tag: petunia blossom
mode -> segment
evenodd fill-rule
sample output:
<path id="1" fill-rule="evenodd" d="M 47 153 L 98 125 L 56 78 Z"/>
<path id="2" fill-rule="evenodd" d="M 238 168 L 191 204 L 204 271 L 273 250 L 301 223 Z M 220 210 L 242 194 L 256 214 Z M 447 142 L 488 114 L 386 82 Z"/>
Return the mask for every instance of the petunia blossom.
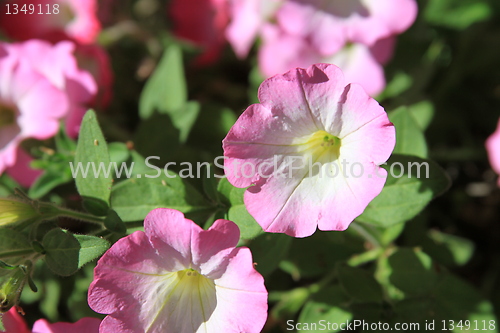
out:
<path id="1" fill-rule="evenodd" d="M 97 18 L 97 0 L 18 0 L 6 6 L 2 6 L 0 14 L 0 28 L 9 36 L 15 39 L 26 40 L 36 38 L 45 38 L 47 34 L 57 31 L 63 31 L 69 36 L 77 40 L 81 43 L 87 44 L 95 42 L 98 34 L 101 30 L 101 26 Z"/>
<path id="2" fill-rule="evenodd" d="M 488 155 L 489 161 L 492 168 L 497 174 L 500 174 L 500 118 L 499 120 L 495 132 L 488 137 L 485 144 Z M 500 177 L 497 182 L 498 186 L 500 186 Z"/>
<path id="3" fill-rule="evenodd" d="M 347 43 L 360 43 L 371 47 L 380 39 L 403 32 L 414 22 L 417 12 L 417 3 L 413 0 L 332 0 L 328 1 L 318 0 L 289 0 L 280 7 L 276 15 L 278 25 L 288 33 L 310 39 L 312 45 L 321 55 L 327 55 L 337 52 Z"/>
<path id="4" fill-rule="evenodd" d="M 61 42 L 53 46 L 50 43 L 38 40 L 32 40 L 22 43 L 0 43 L 0 173 L 16 163 L 16 154 L 19 144 L 25 139 L 32 138 L 40 140 L 44 140 L 53 136 L 57 133 L 60 120 L 65 120 L 68 133 L 74 135 L 78 132 L 78 128 L 85 109 L 85 103 L 92 99 L 97 89 L 95 82 L 89 73 L 78 68 L 73 55 L 73 44 L 69 42 Z"/>
<path id="5" fill-rule="evenodd" d="M 265 26 L 272 22 L 288 35 L 307 40 L 310 45 L 319 55 L 324 57 L 336 53 L 349 43 L 358 43 L 371 47 L 379 40 L 398 34 L 406 30 L 415 20 L 417 12 L 416 0 L 274 0 L 231 0 L 231 21 L 226 32 L 226 37 L 239 57 L 246 56 L 254 40 L 263 33 Z"/>
<path id="6" fill-rule="evenodd" d="M 239 118 L 223 141 L 225 161 L 224 166 L 227 178 L 234 186 L 247 189 L 243 198 L 247 209 L 266 232 L 280 232 L 297 237 L 304 237 L 313 234 L 317 227 L 321 230 L 345 230 L 354 219 L 361 214 L 371 200 L 381 192 L 386 180 L 386 171 L 380 167 L 389 157 L 395 145 L 395 130 L 384 109 L 357 84 L 347 84 L 339 67 L 327 64 L 315 64 L 306 69 L 298 68 L 265 80 L 260 87 L 258 95 L 261 104 L 252 104 Z"/>
<path id="7" fill-rule="evenodd" d="M 29 329 L 25 321 L 17 311 L 15 307 L 13 307 L 9 311 L 2 315 L 2 320 L 5 327 L 5 333 L 65 333 L 69 332 L 74 333 L 98 333 L 101 320 L 96 318 L 86 317 L 74 323 L 67 323 L 61 322 L 52 324 L 44 319 L 37 320 L 34 324 L 32 331 Z"/>
<path id="8" fill-rule="evenodd" d="M 329 55 L 322 55 L 312 46 L 309 39 L 295 36 L 287 33 L 274 24 L 267 24 L 262 31 L 262 44 L 259 50 L 259 67 L 262 74 L 267 78 L 295 67 L 307 67 L 315 63 L 331 63 L 341 68 L 348 82 L 357 83 L 361 85 L 369 95 L 375 96 L 382 92 L 385 86 L 385 79 L 383 65 L 391 57 L 394 46 L 394 38 L 382 39 L 371 47 L 358 43 L 352 43 L 348 44 L 338 51 Z"/>
<path id="9" fill-rule="evenodd" d="M 183 214 L 176 210 L 159 208 L 150 212 L 144 222 L 145 232 L 139 231 L 119 240 L 103 255 L 95 269 L 94 279 L 89 290 L 89 305 L 94 310 L 108 315 L 103 321 L 100 328 L 101 332 L 149 332 L 153 333 L 168 332 L 182 333 L 205 332 L 260 332 L 266 320 L 267 314 L 267 293 L 262 276 L 254 269 L 250 250 L 246 248 L 235 248 L 239 240 L 239 229 L 232 221 L 218 220 L 208 230 L 204 230 L 193 222 L 184 218 Z"/>

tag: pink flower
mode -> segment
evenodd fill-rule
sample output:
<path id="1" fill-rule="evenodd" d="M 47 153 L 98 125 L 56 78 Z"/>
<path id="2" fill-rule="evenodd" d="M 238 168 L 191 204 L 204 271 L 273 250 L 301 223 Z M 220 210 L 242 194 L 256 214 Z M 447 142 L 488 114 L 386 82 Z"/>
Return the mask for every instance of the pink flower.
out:
<path id="1" fill-rule="evenodd" d="M 340 69 L 333 65 L 317 64 L 306 69 L 298 68 L 265 80 L 259 88 L 259 104 L 252 105 L 242 114 L 223 141 L 226 177 L 235 187 L 248 188 L 244 196 L 245 206 L 263 229 L 269 232 L 282 232 L 295 237 L 304 237 L 313 234 L 317 227 L 321 230 L 345 230 L 354 219 L 361 214 L 371 200 L 380 193 L 386 181 L 386 171 L 380 167 L 389 157 L 395 145 L 395 131 L 384 110 L 376 101 L 369 97 L 358 84 L 347 84 Z"/>
<path id="2" fill-rule="evenodd" d="M 16 163 L 12 166 L 6 169 L 6 172 L 16 181 L 22 186 L 27 188 L 31 186 L 35 181 L 43 172 L 40 170 L 36 170 L 31 168 L 30 164 L 33 158 L 21 148 L 19 147 L 16 153 Z"/>
<path id="3" fill-rule="evenodd" d="M 23 318 L 22 318 L 14 307 L 10 309 L 7 313 L 3 314 L 2 319 L 6 330 L 3 332 L 8 333 L 65 333 L 69 332 L 74 333 L 98 333 L 101 320 L 89 317 L 81 319 L 75 323 L 59 323 L 51 324 L 44 319 L 38 320 L 34 323 L 33 330 L 29 330 Z"/>
<path id="4" fill-rule="evenodd" d="M 500 118 L 495 131 L 492 135 L 490 135 L 486 141 L 486 147 L 489 159 L 490 164 L 493 170 L 498 174 L 500 174 Z M 500 177 L 498 180 L 498 186 L 500 186 Z"/>
<path id="5" fill-rule="evenodd" d="M 60 120 L 65 119 L 68 133 L 75 136 L 85 109 L 84 104 L 92 99 L 96 91 L 96 84 L 90 74 L 78 68 L 72 53 L 74 46 L 69 42 L 61 42 L 53 46 L 46 42 L 37 40 L 31 40 L 26 42 L 12 44 L 0 43 L 0 174 L 8 167 L 15 165 L 17 148 L 24 139 L 31 138 L 42 140 L 52 137 L 57 133 Z"/>
<path id="6" fill-rule="evenodd" d="M 241 58 L 246 57 L 252 45 L 256 38 L 261 32 L 261 30 L 268 20 L 272 18 L 278 7 L 286 0 L 230 0 L 230 13 L 231 21 L 226 30 L 226 37 L 232 46 L 237 56 Z"/>
<path id="7" fill-rule="evenodd" d="M 231 21 L 226 32 L 226 37 L 239 57 L 245 57 L 257 36 L 262 33 L 265 25 L 272 21 L 288 35 L 307 40 L 311 47 L 322 57 L 330 56 L 338 51 L 348 43 L 359 43 L 372 47 L 378 40 L 398 34 L 406 30 L 414 22 L 417 12 L 417 6 L 415 0 L 299 0 L 231 0 Z"/>
<path id="8" fill-rule="evenodd" d="M 100 23 L 97 18 L 97 0 L 21 0 L 10 3 L 9 7 L 3 5 L 1 9 L 0 23 L 0 27 L 9 36 L 15 39 L 26 40 L 34 38 L 44 38 L 46 34 L 60 30 L 64 31 L 67 35 L 77 40 L 82 43 L 93 43 L 101 29 Z M 11 14 L 6 14 L 8 9 Z"/>
<path id="9" fill-rule="evenodd" d="M 263 42 L 259 52 L 259 67 L 262 74 L 266 77 L 285 72 L 291 68 L 300 67 L 304 68 L 316 63 L 329 63 L 334 64 L 341 68 L 348 82 L 357 83 L 361 85 L 369 95 L 375 96 L 382 92 L 385 86 L 385 79 L 383 65 L 391 56 L 394 46 L 394 37 L 378 41 L 372 48 L 360 43 L 348 44 L 338 51 L 328 56 L 322 55 L 311 45 L 309 39 L 291 35 L 283 31 L 276 25 L 267 24 L 262 30 Z M 378 46 L 383 44 L 383 47 Z"/>
<path id="10" fill-rule="evenodd" d="M 260 332 L 265 322 L 267 314 L 267 294 L 262 277 L 253 267 L 251 252 L 248 248 L 234 248 L 239 240 L 239 229 L 233 222 L 225 220 L 217 220 L 210 229 L 205 231 L 191 221 L 184 218 L 183 214 L 175 210 L 159 208 L 149 213 L 144 222 L 145 233 L 140 231 L 121 239 L 108 250 L 99 261 L 95 271 L 95 278 L 89 289 L 89 304 L 91 308 L 100 313 L 108 314 L 101 324 L 100 332 L 149 332 L 153 333 L 166 332 L 178 333 L 207 332 Z"/>
<path id="11" fill-rule="evenodd" d="M 379 40 L 405 31 L 414 22 L 417 12 L 417 6 L 415 0 L 332 0 L 328 1 L 318 0 L 290 0 L 281 6 L 276 15 L 279 26 L 289 34 L 309 38 L 312 45 L 319 53 L 326 56 L 339 51 L 347 42 L 360 43 L 369 46 L 373 45 Z"/>
<path id="12" fill-rule="evenodd" d="M 202 47 L 204 51 L 202 55 L 197 59 L 197 63 L 201 65 L 209 64 L 216 61 L 225 43 L 224 32 L 228 22 L 228 11 L 227 0 L 173 0 L 170 6 L 170 10 L 174 25 L 174 33 L 181 38 L 189 40 Z"/>

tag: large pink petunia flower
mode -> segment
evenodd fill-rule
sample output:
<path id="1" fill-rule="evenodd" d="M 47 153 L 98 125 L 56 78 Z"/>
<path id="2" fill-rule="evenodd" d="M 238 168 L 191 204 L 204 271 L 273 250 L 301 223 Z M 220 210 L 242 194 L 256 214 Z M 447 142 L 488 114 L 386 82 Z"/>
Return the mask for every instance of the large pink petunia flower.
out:
<path id="1" fill-rule="evenodd" d="M 97 18 L 97 0 L 18 0 L 9 4 L 9 7 L 3 4 L 0 13 L 0 29 L 4 30 L 7 35 L 15 39 L 26 40 L 34 38 L 45 38 L 46 35 L 56 31 L 63 31 L 69 36 L 85 44 L 94 43 L 101 28 L 101 26 Z"/>
<path id="2" fill-rule="evenodd" d="M 159 208 L 149 213 L 144 222 L 145 233 L 140 231 L 121 239 L 108 250 L 99 261 L 95 271 L 95 278 L 89 289 L 89 304 L 91 308 L 100 313 L 108 314 L 101 324 L 100 332 L 149 332 L 153 333 L 234 332 L 260 332 L 267 318 L 267 294 L 262 276 L 254 269 L 250 250 L 246 248 L 234 248 L 239 240 L 239 229 L 233 222 L 225 220 L 217 220 L 209 230 L 204 230 L 190 220 L 185 219 L 182 213 L 176 210 Z"/>
<path id="3" fill-rule="evenodd" d="M 383 108 L 357 84 L 347 84 L 340 69 L 334 65 L 316 64 L 306 69 L 298 68 L 265 80 L 259 88 L 259 104 L 252 105 L 242 114 L 223 141 L 226 176 L 233 185 L 240 188 L 249 187 L 244 196 L 245 204 L 249 212 L 267 232 L 282 232 L 295 237 L 304 237 L 313 234 L 317 227 L 321 230 L 345 230 L 354 219 L 361 214 L 371 200 L 380 193 L 385 183 L 387 173 L 380 167 L 389 157 L 395 145 L 395 130 Z"/>
<path id="4" fill-rule="evenodd" d="M 61 42 L 53 46 L 47 42 L 36 40 L 31 40 L 26 42 L 12 44 L 0 43 L 0 174 L 8 167 L 15 165 L 17 148 L 23 139 L 32 138 L 42 140 L 52 137 L 57 133 L 60 120 L 65 119 L 68 133 L 72 135 L 76 135 L 83 114 L 85 110 L 84 103 L 92 99 L 97 89 L 95 82 L 89 73 L 78 69 L 73 54 L 73 44 L 69 42 Z"/>
<path id="5" fill-rule="evenodd" d="M 495 132 L 488 137 L 485 144 L 488 155 L 489 161 L 492 168 L 497 174 L 500 174 L 500 118 L 499 120 Z M 500 177 L 497 182 L 500 187 Z"/>
<path id="6" fill-rule="evenodd" d="M 20 316 L 15 307 L 13 307 L 6 313 L 1 316 L 5 327 L 5 333 L 65 333 L 69 332 L 74 333 L 98 333 L 101 320 L 96 318 L 87 317 L 81 319 L 75 323 L 63 323 L 63 322 L 51 324 L 44 319 L 37 320 L 34 324 L 33 331 L 29 330 L 23 318 Z"/>

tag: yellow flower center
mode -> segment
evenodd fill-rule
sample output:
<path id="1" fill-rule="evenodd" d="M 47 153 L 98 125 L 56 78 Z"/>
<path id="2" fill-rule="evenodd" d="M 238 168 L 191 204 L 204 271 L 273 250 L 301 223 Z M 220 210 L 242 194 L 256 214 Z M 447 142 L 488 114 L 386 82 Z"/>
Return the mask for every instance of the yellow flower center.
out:
<path id="1" fill-rule="evenodd" d="M 305 143 L 300 146 L 304 147 L 299 151 L 311 156 L 311 158 L 313 161 L 326 160 L 330 162 L 337 159 L 340 155 L 341 139 L 323 130 L 319 130 L 314 133 L 309 137 Z"/>

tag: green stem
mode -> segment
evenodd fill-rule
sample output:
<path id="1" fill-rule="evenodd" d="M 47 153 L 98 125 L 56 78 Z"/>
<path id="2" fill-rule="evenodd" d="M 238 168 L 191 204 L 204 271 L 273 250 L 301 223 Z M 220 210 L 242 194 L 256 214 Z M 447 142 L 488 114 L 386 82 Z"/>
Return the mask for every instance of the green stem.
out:
<path id="1" fill-rule="evenodd" d="M 351 223 L 350 228 L 351 228 L 358 232 L 358 234 L 362 236 L 363 238 L 374 246 L 377 247 L 381 247 L 381 245 L 379 241 L 370 233 L 362 226 L 358 223 Z"/>
<path id="2" fill-rule="evenodd" d="M 5 258 L 22 256 L 31 254 L 35 253 L 33 249 L 26 249 L 22 250 L 16 250 L 12 251 L 0 252 L 0 258 Z"/>
<path id="3" fill-rule="evenodd" d="M 355 255 L 350 258 L 347 262 L 349 266 L 355 267 L 367 263 L 371 261 L 377 260 L 384 251 L 384 249 L 379 247 L 365 252 L 358 255 Z"/>
<path id="4" fill-rule="evenodd" d="M 58 210 L 57 216 L 62 217 L 66 217 L 76 219 L 82 221 L 104 226 L 104 221 L 102 218 L 96 217 L 92 215 L 63 208 L 57 206 Z"/>

